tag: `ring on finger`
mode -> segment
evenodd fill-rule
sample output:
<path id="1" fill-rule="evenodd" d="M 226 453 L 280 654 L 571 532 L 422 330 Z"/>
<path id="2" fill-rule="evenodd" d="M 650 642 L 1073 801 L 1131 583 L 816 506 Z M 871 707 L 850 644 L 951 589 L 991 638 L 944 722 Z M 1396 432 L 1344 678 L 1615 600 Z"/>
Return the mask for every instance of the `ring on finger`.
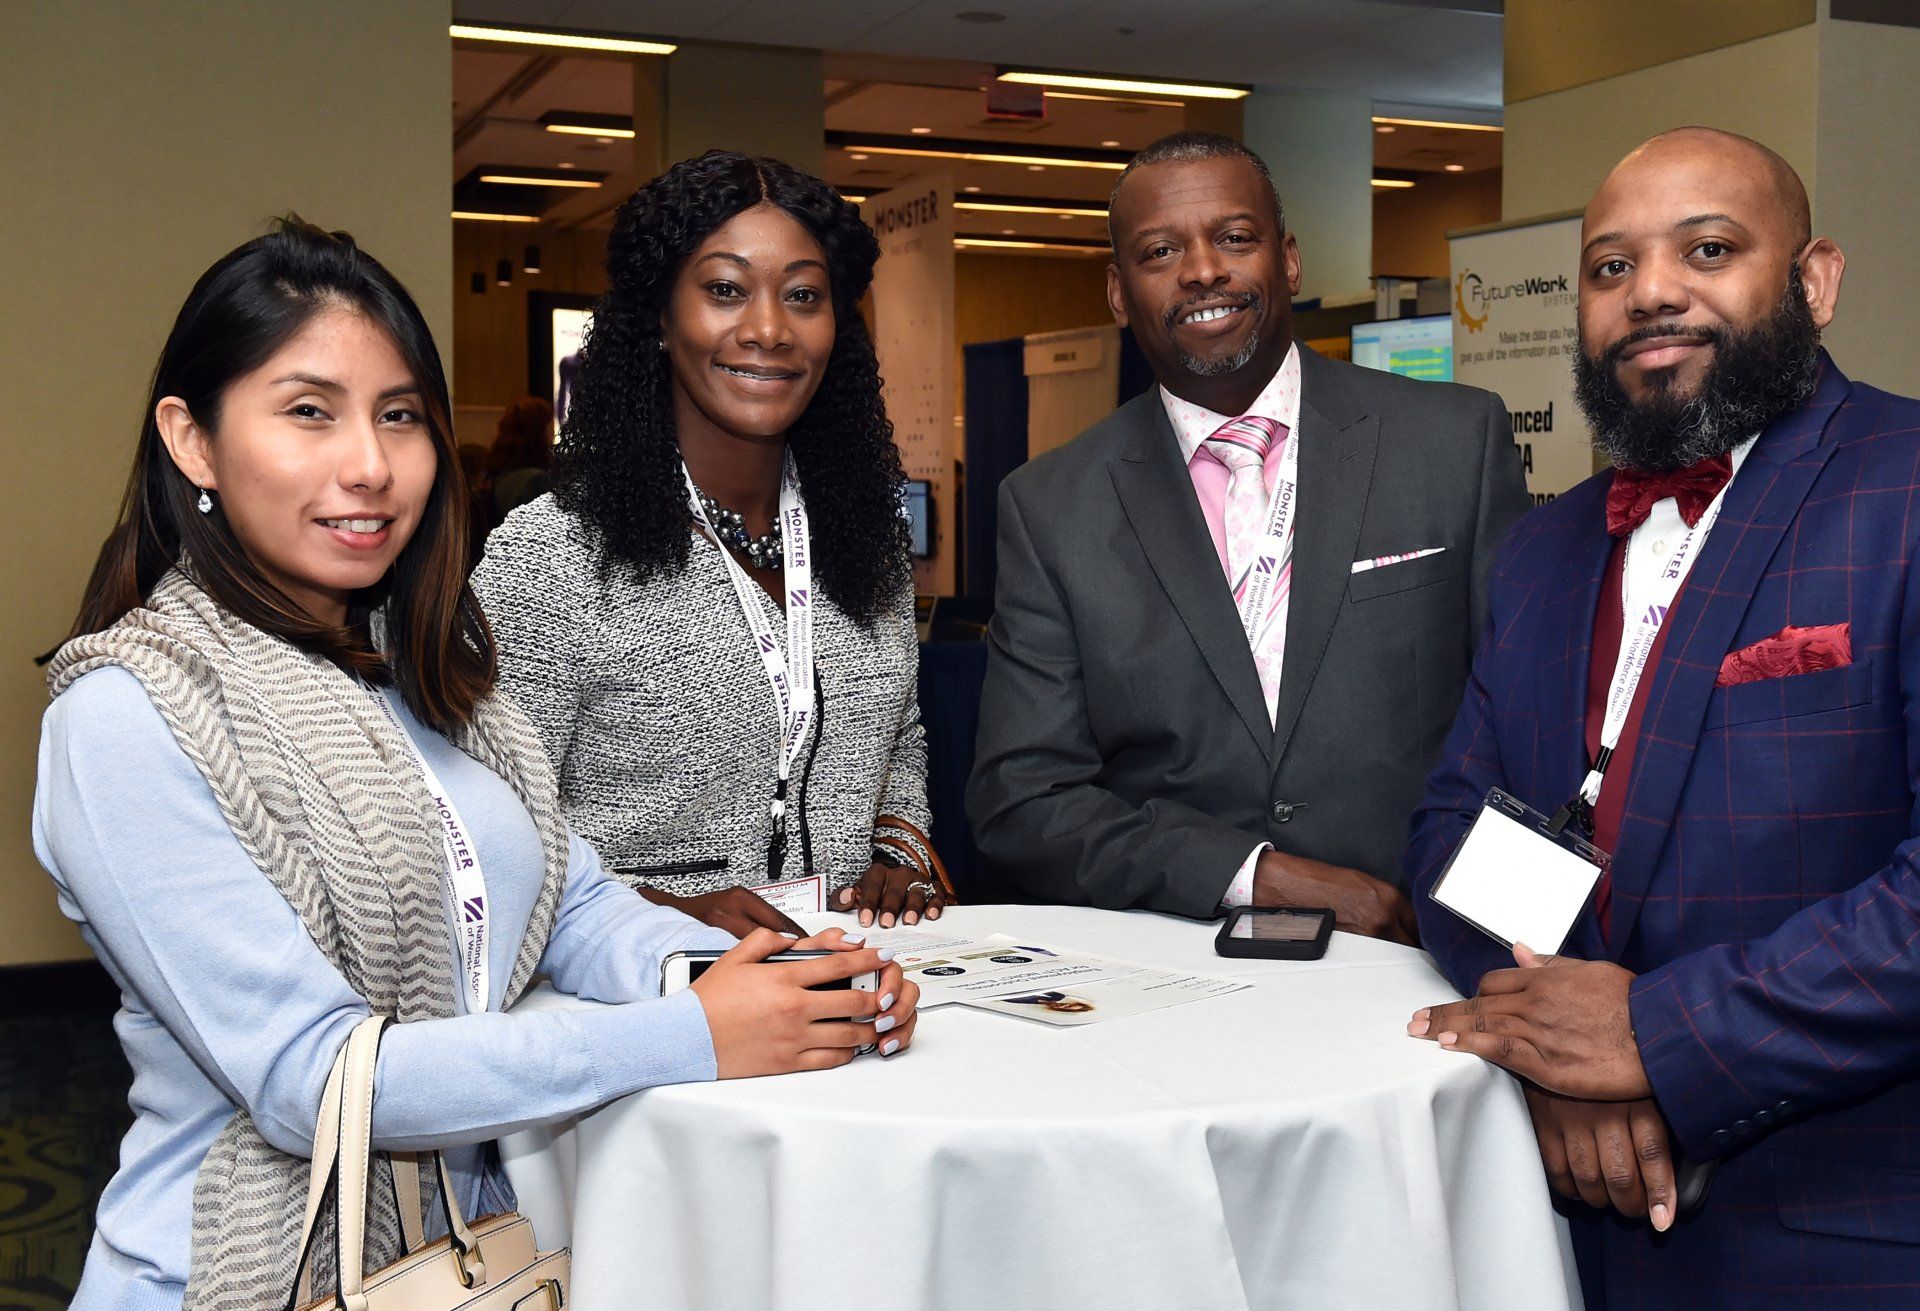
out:
<path id="1" fill-rule="evenodd" d="M 908 883 L 905 892 L 910 895 L 917 891 L 921 893 L 924 900 L 930 902 L 939 895 L 938 886 L 930 881 L 921 880 Z"/>

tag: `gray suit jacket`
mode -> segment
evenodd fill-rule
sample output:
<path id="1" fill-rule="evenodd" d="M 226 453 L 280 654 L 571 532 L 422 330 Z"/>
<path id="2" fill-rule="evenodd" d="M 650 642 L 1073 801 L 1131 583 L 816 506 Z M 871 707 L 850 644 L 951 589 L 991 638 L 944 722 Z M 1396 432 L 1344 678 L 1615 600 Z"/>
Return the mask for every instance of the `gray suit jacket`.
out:
<path id="1" fill-rule="evenodd" d="M 1250 651 L 1157 388 L 1068 443 L 1018 469 L 1000 487 L 996 609 L 968 809 L 980 851 L 1008 881 L 1046 900 L 1208 917 L 1257 842 L 1398 882 L 1410 817 L 1460 702 L 1474 647 L 1487 618 L 1487 575 L 1508 529 L 1530 503 L 1503 403 L 1487 391 L 1410 380 L 1329 360 L 1301 347 L 1300 490 L 1289 617 L 1277 714 L 1270 724 Z M 1435 547 L 1443 552 L 1354 574 L 1353 562 Z"/>

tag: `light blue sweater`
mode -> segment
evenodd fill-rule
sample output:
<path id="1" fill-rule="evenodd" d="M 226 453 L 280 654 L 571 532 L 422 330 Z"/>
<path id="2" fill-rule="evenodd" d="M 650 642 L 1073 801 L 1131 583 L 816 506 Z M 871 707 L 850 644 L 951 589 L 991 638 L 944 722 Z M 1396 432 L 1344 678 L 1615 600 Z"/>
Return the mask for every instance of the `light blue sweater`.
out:
<path id="1" fill-rule="evenodd" d="M 235 839 L 210 790 L 132 673 L 108 667 L 85 675 L 52 704 L 43 721 L 33 822 L 35 851 L 58 885 L 60 905 L 119 984 L 123 1003 L 114 1023 L 133 1070 L 133 1126 L 122 1144 L 120 1168 L 103 1194 L 76 1311 L 179 1309 L 189 1266 L 192 1192 L 198 1165 L 237 1107 L 245 1106 L 269 1143 L 307 1156 L 324 1083 L 337 1051 L 368 1008 L 319 952 L 296 914 Z M 571 1013 L 462 1015 L 389 1028 L 378 1061 L 373 1126 L 375 1146 L 392 1149 L 445 1148 L 470 1215 L 501 1209 L 511 1196 L 503 1178 L 485 1177 L 481 1144 L 524 1127 L 560 1119 L 647 1086 L 715 1078 L 711 1036 L 695 993 L 658 998 L 660 958 L 675 949 L 731 946 L 732 937 L 642 899 L 606 875 L 592 847 L 573 836 L 565 894 L 540 968 L 561 991 L 622 1006 Z M 544 872 L 536 828 L 508 784 L 408 715 L 395 698 L 402 722 L 454 799 L 479 852 L 495 917 L 490 938 L 491 1007 L 498 1006 Z"/>

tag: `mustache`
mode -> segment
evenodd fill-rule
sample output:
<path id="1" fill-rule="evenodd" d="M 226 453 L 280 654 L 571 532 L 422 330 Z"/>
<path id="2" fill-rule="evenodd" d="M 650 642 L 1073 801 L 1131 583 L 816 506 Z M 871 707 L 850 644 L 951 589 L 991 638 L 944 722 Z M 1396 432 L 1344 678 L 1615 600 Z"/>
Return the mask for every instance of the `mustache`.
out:
<path id="1" fill-rule="evenodd" d="M 1596 362 L 1609 369 L 1614 368 L 1628 348 L 1645 341 L 1670 338 L 1716 346 L 1723 344 L 1724 332 L 1708 327 L 1690 327 L 1680 324 L 1668 323 L 1650 325 L 1633 331 L 1611 343 L 1602 353 Z"/>
<path id="2" fill-rule="evenodd" d="M 1232 306 L 1243 308 L 1257 308 L 1261 298 L 1256 291 L 1240 292 L 1213 292 L 1193 297 L 1168 309 L 1163 316 L 1163 327 L 1170 332 L 1182 315 L 1199 309 Z"/>

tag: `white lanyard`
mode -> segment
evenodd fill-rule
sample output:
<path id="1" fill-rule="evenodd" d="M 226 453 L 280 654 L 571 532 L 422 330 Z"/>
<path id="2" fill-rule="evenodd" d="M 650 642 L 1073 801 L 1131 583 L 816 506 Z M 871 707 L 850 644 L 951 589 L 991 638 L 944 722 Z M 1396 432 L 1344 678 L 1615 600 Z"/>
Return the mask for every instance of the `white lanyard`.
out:
<path id="1" fill-rule="evenodd" d="M 1290 429 L 1286 436 L 1278 475 L 1270 498 L 1262 537 L 1253 559 L 1248 564 L 1245 588 L 1239 603 L 1239 615 L 1250 647 L 1258 648 L 1259 638 L 1268 620 L 1268 601 L 1292 553 L 1293 530 L 1298 491 L 1298 442 Z"/>
<path id="2" fill-rule="evenodd" d="M 1650 595 L 1642 600 L 1631 596 L 1631 571 L 1626 571 L 1621 583 L 1624 629 L 1613 673 L 1600 736 L 1600 751 L 1581 785 L 1580 794 L 1589 806 L 1597 804 L 1604 775 L 1627 720 L 1634 698 L 1670 608 L 1693 563 L 1693 559 L 1719 513 L 1730 479 L 1675 549 L 1654 584 Z"/>
<path id="3" fill-rule="evenodd" d="M 426 757 L 403 726 L 383 691 L 369 689 L 373 698 L 402 741 L 411 750 L 441 822 L 446 886 L 453 911 L 460 944 L 460 972 L 466 989 L 469 1014 L 487 1011 L 490 996 L 488 958 L 490 917 L 480 856 L 448 792 L 441 784 Z"/>
<path id="4" fill-rule="evenodd" d="M 808 519 L 791 452 L 783 463 L 779 505 L 783 542 L 783 581 L 787 642 L 784 656 L 756 596 L 757 587 L 736 562 L 707 517 L 698 489 L 682 462 L 682 471 L 692 513 L 717 544 L 736 597 L 754 638 L 774 700 L 781 728 L 777 783 L 770 809 L 776 842 L 783 842 L 787 791 L 793 765 L 805 739 L 814 708 L 814 673 L 812 657 L 812 589 Z"/>

